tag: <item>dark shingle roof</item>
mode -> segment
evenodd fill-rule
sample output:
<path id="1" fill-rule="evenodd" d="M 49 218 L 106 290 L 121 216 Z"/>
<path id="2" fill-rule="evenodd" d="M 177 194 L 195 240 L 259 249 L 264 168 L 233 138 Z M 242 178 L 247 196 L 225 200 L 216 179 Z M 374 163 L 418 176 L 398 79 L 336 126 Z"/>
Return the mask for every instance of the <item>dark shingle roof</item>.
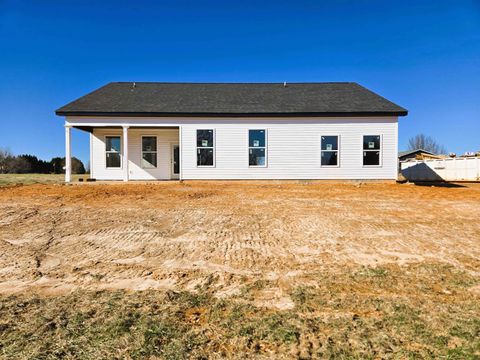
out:
<path id="1" fill-rule="evenodd" d="M 289 83 L 285 86 L 281 83 L 186 83 L 114 82 L 104 86 L 56 110 L 56 115 L 73 116 L 91 115 L 102 116 L 218 116 L 224 115 L 241 116 L 345 116 L 351 115 L 364 116 L 403 116 L 407 114 L 407 110 L 391 102 L 356 83 Z"/>
<path id="2" fill-rule="evenodd" d="M 401 151 L 398 153 L 398 157 L 402 157 L 413 154 L 418 152 L 419 153 L 425 153 L 431 155 L 435 155 L 435 154 L 429 151 L 424 150 L 419 148 L 420 149 L 418 149 L 411 150 Z"/>

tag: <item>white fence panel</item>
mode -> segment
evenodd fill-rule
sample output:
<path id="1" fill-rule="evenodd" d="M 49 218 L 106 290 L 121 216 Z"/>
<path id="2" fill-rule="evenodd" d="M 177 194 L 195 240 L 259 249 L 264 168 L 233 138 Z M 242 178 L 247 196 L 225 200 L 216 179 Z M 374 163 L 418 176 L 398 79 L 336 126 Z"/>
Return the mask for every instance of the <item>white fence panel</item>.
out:
<path id="1" fill-rule="evenodd" d="M 413 181 L 480 181 L 480 158 L 476 157 L 474 158 L 448 158 L 444 159 L 407 161 L 399 163 L 402 175 L 408 180 Z"/>

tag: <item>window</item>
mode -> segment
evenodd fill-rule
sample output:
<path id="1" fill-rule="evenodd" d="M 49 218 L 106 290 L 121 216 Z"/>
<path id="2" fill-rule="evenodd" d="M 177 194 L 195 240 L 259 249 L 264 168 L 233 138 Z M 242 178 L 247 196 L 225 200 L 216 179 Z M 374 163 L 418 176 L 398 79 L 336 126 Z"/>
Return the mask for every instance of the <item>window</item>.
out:
<path id="1" fill-rule="evenodd" d="M 338 142 L 339 136 L 321 136 L 321 166 L 338 166 L 339 140 Z"/>
<path id="2" fill-rule="evenodd" d="M 121 136 L 105 136 L 106 152 L 106 168 L 121 168 L 121 160 L 120 156 L 121 148 Z"/>
<path id="3" fill-rule="evenodd" d="M 249 150 L 248 148 L 249 156 L 249 166 L 255 167 L 262 167 L 266 166 L 266 130 L 249 130 Z"/>
<path id="4" fill-rule="evenodd" d="M 379 166 L 381 157 L 381 135 L 367 135 L 363 137 L 363 166 Z"/>
<path id="5" fill-rule="evenodd" d="M 214 166 L 214 130 L 210 129 L 211 130 L 197 130 L 197 166 Z"/>
<path id="6" fill-rule="evenodd" d="M 157 168 L 157 136 L 142 136 L 142 157 L 141 161 L 142 165 L 142 168 Z"/>

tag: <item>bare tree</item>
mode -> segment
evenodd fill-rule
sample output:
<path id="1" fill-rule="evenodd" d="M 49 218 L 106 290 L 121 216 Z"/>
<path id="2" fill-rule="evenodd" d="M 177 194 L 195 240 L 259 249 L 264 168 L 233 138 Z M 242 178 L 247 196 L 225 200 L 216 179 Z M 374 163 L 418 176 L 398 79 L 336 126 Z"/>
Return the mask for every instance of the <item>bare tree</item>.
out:
<path id="1" fill-rule="evenodd" d="M 12 153 L 8 149 L 4 148 L 0 148 L 0 173 L 8 173 L 9 171 L 9 165 L 12 160 L 14 157 Z"/>
<path id="2" fill-rule="evenodd" d="M 446 148 L 431 137 L 424 134 L 419 134 L 409 139 L 408 144 L 408 150 L 413 150 L 422 149 L 430 152 L 434 154 L 444 154 L 447 152 Z"/>
<path id="3" fill-rule="evenodd" d="M 56 158 L 52 158 L 51 162 L 54 173 L 59 174 L 61 173 L 65 173 L 65 157 L 59 158 L 61 157 L 54 157 Z M 73 174 L 85 174 L 85 168 L 82 162 L 82 161 L 75 157 L 71 157 L 71 170 Z"/>
<path id="4" fill-rule="evenodd" d="M 0 148 L 0 173 L 28 173 L 32 171 L 32 159 L 37 157 L 29 156 L 30 155 L 14 156 L 10 150 L 4 148 Z"/>
<path id="5" fill-rule="evenodd" d="M 8 159 L 7 164 L 7 172 L 10 173 L 22 174 L 31 172 L 31 164 L 23 157 L 15 156 Z"/>

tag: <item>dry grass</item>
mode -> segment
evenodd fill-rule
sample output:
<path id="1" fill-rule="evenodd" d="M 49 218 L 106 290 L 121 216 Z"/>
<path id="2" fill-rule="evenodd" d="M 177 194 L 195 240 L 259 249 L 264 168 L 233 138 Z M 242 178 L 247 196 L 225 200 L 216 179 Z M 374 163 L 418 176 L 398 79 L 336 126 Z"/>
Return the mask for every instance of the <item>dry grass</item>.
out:
<path id="1" fill-rule="evenodd" d="M 404 267 L 388 266 L 374 269 L 366 267 L 349 271 L 340 276 L 329 273 L 317 273 L 315 285 L 293 287 L 290 294 L 295 304 L 294 308 L 281 311 L 253 305 L 249 299 L 255 299 L 262 291 L 279 285 L 269 281 L 244 285 L 241 294 L 225 299 L 218 299 L 212 292 L 216 280 L 191 292 L 157 291 L 134 292 L 76 291 L 67 295 L 48 297 L 26 294 L 3 297 L 0 308 L 0 354 L 5 358 L 159 358 L 172 359 L 195 358 L 337 358 L 377 359 L 420 358 L 476 359 L 480 354 L 479 332 L 480 326 L 478 299 L 468 289 L 479 280 L 448 266 L 436 264 L 423 264 Z"/>
<path id="2" fill-rule="evenodd" d="M 63 183 L 66 175 L 60 174 L 0 174 L 0 186 L 17 185 L 42 184 L 46 184 Z M 85 178 L 89 175 L 72 175 L 72 180 L 76 181 L 80 178 Z"/>
<path id="3" fill-rule="evenodd" d="M 450 188 L 387 184 L 332 184 L 301 182 L 171 182 L 150 184 L 80 185 L 37 185 L 0 188 L 0 357 L 9 358 L 226 358 L 422 358 L 475 359 L 480 357 L 480 223 L 480 187 L 476 185 Z"/>

